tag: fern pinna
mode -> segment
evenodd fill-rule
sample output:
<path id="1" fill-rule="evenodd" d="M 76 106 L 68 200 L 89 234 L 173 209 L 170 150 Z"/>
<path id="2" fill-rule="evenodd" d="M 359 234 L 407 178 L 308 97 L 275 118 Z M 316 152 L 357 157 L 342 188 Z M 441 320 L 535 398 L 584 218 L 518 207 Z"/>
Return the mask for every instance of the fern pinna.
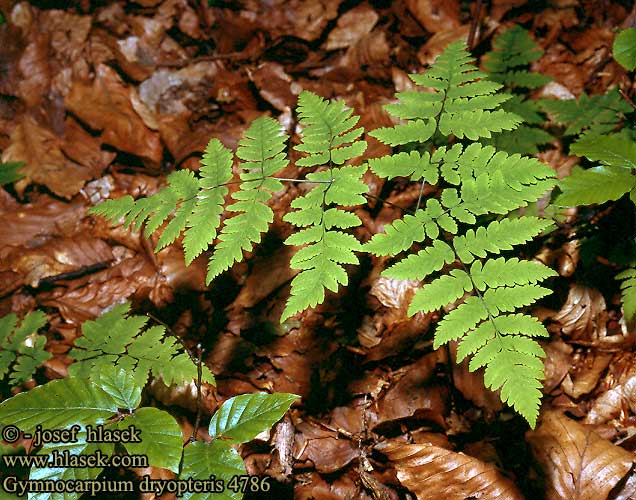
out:
<path id="1" fill-rule="evenodd" d="M 309 155 L 298 160 L 295 165 L 307 167 L 325 166 L 326 169 L 307 174 L 306 179 L 316 184 L 305 195 L 294 200 L 291 206 L 296 210 L 286 215 L 283 219 L 303 229 L 287 238 L 285 243 L 289 245 L 305 245 L 291 260 L 291 267 L 301 271 L 293 280 L 291 286 L 291 296 L 281 317 L 281 321 L 298 312 L 322 302 L 324 298 L 324 290 L 337 291 L 339 284 L 346 285 L 349 277 L 341 264 L 357 264 L 358 260 L 353 252 L 361 250 L 361 245 L 354 236 L 334 229 L 343 229 L 359 226 L 361 222 L 357 215 L 340 209 L 339 207 L 363 204 L 366 200 L 363 195 L 367 190 L 367 186 L 361 179 L 366 170 L 366 166 L 340 166 L 345 162 L 362 154 L 366 148 L 366 142 L 359 139 L 363 132 L 363 128 L 354 128 L 359 118 L 341 102 L 329 103 L 320 97 L 308 92 L 302 92 L 299 98 L 298 108 L 300 125 L 304 127 L 303 141 L 296 149 Z"/>
<path id="2" fill-rule="evenodd" d="M 218 238 L 210 256 L 206 284 L 243 258 L 243 250 L 248 251 L 259 242 L 273 220 L 273 211 L 267 204 L 273 193 L 284 189 L 281 180 L 306 183 L 313 186 L 304 196 L 293 201 L 292 208 L 298 210 L 286 215 L 285 220 L 304 229 L 286 239 L 286 244 L 304 246 L 294 257 L 290 265 L 301 271 L 292 281 L 291 294 L 281 320 L 323 301 L 325 288 L 335 292 L 340 284 L 347 284 L 347 275 L 342 265 L 359 262 L 353 252 L 361 249 L 358 241 L 351 235 L 333 228 L 344 229 L 360 225 L 360 218 L 338 207 L 364 203 L 367 186 L 360 180 L 367 166 L 342 166 L 345 162 L 363 153 L 367 142 L 358 140 L 363 130 L 355 127 L 358 119 L 342 102 L 330 103 L 309 92 L 303 92 L 299 98 L 299 121 L 303 128 L 302 143 L 295 149 L 308 154 L 295 163 L 303 167 L 319 167 L 316 171 L 307 174 L 305 179 L 279 179 L 274 175 L 289 165 L 285 151 L 287 138 L 276 120 L 266 116 L 256 119 L 245 132 L 236 152 L 241 170 L 239 181 L 232 181 L 233 154 L 216 139 L 212 139 L 204 152 L 198 178 L 189 170 L 178 171 L 167 177 L 167 186 L 150 197 L 134 200 L 130 195 L 106 201 L 92 208 L 89 213 L 103 216 L 113 223 L 123 219 L 123 225 L 138 230 L 145 224 L 145 236 L 149 237 L 163 227 L 154 251 L 160 250 L 177 239 L 182 232 L 186 264 L 190 264 Z M 238 183 L 240 188 L 231 195 L 235 202 L 225 208 L 231 215 L 225 219 L 222 229 L 218 232 L 230 181 Z"/>
<path id="3" fill-rule="evenodd" d="M 425 280 L 434 273 L 441 272 L 440 276 L 426 284 L 415 294 L 410 305 L 409 314 L 432 311 L 463 298 L 462 303 L 443 318 L 435 331 L 434 348 L 458 340 L 458 361 L 472 355 L 470 370 L 485 367 L 485 384 L 494 390 L 501 389 L 501 399 L 515 408 L 534 428 L 540 402 L 544 352 L 534 338 L 547 335 L 547 331 L 535 318 L 517 311 L 551 292 L 537 283 L 556 273 L 542 264 L 497 255 L 529 241 L 550 226 L 550 222 L 534 217 L 505 218 L 506 213 L 540 199 L 554 184 L 553 171 L 535 159 L 507 154 L 476 142 L 464 141 L 433 150 L 429 139 L 436 137 L 477 140 L 497 132 L 514 129 L 521 121 L 520 117 L 499 108 L 510 96 L 497 92 L 503 85 L 485 79 L 486 75 L 474 66 L 463 41 L 448 46 L 427 73 L 410 76 L 415 84 L 434 91 L 410 91 L 396 94 L 400 102 L 386 106 L 389 113 L 405 121 L 393 127 L 376 129 L 369 134 L 392 147 L 413 143 L 409 150 L 370 160 L 368 165 L 378 176 L 387 178 L 408 177 L 413 181 L 440 185 L 439 195 L 417 205 L 414 211 L 386 227 L 385 233 L 374 236 L 363 248 L 373 254 L 394 256 L 420 243 L 421 249 L 392 265 L 382 273 L 392 278 Z"/>
<path id="4" fill-rule="evenodd" d="M 500 33 L 493 41 L 493 50 L 486 54 L 482 62 L 490 80 L 501 83 L 512 92 L 522 89 L 527 90 L 539 88 L 549 82 L 551 78 L 545 75 L 530 71 L 528 65 L 540 59 L 543 54 L 542 50 L 525 29 L 516 25 Z M 516 114 L 522 117 L 525 123 L 519 125 L 516 129 L 504 132 L 481 142 L 486 144 L 490 144 L 509 153 L 532 154 L 539 152 L 539 146 L 551 141 L 553 137 L 539 126 L 545 122 L 545 118 L 541 115 L 539 102 L 527 98 L 521 93 L 514 93 L 511 99 L 502 104 L 502 109 Z"/>

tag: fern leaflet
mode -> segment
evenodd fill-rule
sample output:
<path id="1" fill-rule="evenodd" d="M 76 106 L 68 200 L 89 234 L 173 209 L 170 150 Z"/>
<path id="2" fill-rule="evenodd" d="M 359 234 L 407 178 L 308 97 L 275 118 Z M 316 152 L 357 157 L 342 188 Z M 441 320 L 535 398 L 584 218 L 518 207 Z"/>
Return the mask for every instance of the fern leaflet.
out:
<path id="1" fill-rule="evenodd" d="M 284 152 L 287 136 L 282 133 L 280 125 L 273 118 L 262 117 L 255 120 L 245 133 L 245 137 L 240 142 L 236 155 L 242 160 L 241 167 L 245 170 L 240 175 L 241 180 L 240 189 L 231 196 L 236 202 L 227 207 L 227 211 L 239 213 L 226 220 L 219 236 L 219 240 L 210 259 L 207 277 L 208 284 L 218 275 L 230 267 L 234 262 L 242 260 L 242 252 L 251 250 L 253 244 L 260 242 L 262 233 L 266 232 L 273 219 L 273 212 L 266 203 L 271 197 L 271 193 L 282 189 L 282 183 L 273 177 L 274 173 L 286 167 L 287 159 Z"/>
<path id="2" fill-rule="evenodd" d="M 16 386 L 30 380 L 38 367 L 51 358 L 51 354 L 44 350 L 47 338 L 45 336 L 37 334 L 37 331 L 45 325 L 47 321 L 46 315 L 39 311 L 29 313 L 18 325 L 18 317 L 13 313 L 0 318 L 0 380 L 10 373 L 9 381 L 11 385 Z"/>
<path id="3" fill-rule="evenodd" d="M 516 25 L 506 30 L 494 39 L 492 51 L 486 54 L 483 63 L 484 68 L 489 74 L 489 79 L 501 83 L 512 92 L 520 88 L 531 89 L 541 87 L 552 79 L 547 76 L 532 72 L 528 68 L 529 64 L 541 58 L 543 51 L 533 39 L 528 32 Z M 538 102 L 526 98 L 521 94 L 515 94 L 511 99 L 502 105 L 502 109 L 517 114 L 526 122 L 514 130 L 504 132 L 496 135 L 489 139 L 482 139 L 482 143 L 494 145 L 497 149 L 506 151 L 510 153 L 531 154 L 539 152 L 539 146 L 552 140 L 552 136 L 538 126 L 546 121 L 539 113 L 540 107 Z"/>
<path id="4" fill-rule="evenodd" d="M 161 377 L 166 385 L 197 379 L 197 368 L 190 358 L 176 342 L 174 337 L 166 335 L 163 326 L 154 326 L 143 331 L 149 319 L 143 316 L 129 316 L 130 304 L 123 304 L 115 307 L 93 321 L 86 321 L 82 326 L 83 335 L 75 341 L 75 346 L 68 354 L 76 362 L 69 366 L 69 375 L 88 378 L 97 373 L 105 366 L 117 366 L 133 376 L 138 386 L 143 387 L 150 376 Z M 203 380 L 213 383 L 214 379 L 212 373 L 203 365 Z"/>
<path id="5" fill-rule="evenodd" d="M 356 215 L 338 208 L 364 203 L 367 186 L 361 179 L 366 170 L 366 166 L 338 166 L 363 153 L 366 148 L 366 142 L 359 139 L 363 128 L 354 128 L 359 118 L 341 102 L 329 102 L 309 92 L 302 92 L 299 97 L 299 112 L 300 124 L 304 126 L 302 143 L 296 149 L 308 155 L 296 161 L 297 165 L 308 166 L 325 165 L 326 169 L 307 174 L 306 179 L 317 184 L 304 195 L 294 200 L 291 206 L 296 210 L 286 215 L 285 220 L 303 229 L 287 238 L 285 244 L 303 246 L 291 259 L 291 267 L 302 271 L 292 279 L 290 296 L 282 315 L 281 322 L 308 307 L 313 307 L 324 300 L 325 288 L 336 293 L 339 285 L 347 285 L 348 277 L 342 264 L 358 264 L 358 259 L 353 252 L 361 250 L 361 245 L 354 236 L 339 230 L 358 226 L 362 223 Z"/>

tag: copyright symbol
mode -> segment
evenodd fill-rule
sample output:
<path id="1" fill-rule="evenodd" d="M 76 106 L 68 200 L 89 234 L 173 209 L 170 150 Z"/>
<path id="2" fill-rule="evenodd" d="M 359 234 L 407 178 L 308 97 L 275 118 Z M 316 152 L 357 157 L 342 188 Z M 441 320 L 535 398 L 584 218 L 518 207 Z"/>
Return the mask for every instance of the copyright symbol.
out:
<path id="1" fill-rule="evenodd" d="M 3 428 L 1 434 L 3 440 L 8 443 L 13 443 L 17 442 L 20 436 L 20 429 L 13 425 L 8 425 Z"/>

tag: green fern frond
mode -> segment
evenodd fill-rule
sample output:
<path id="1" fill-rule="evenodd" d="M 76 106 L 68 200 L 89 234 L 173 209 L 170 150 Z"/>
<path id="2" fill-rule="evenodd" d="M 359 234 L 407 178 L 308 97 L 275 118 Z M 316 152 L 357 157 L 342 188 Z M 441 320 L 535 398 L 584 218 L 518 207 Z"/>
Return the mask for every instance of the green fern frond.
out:
<path id="1" fill-rule="evenodd" d="M 227 207 L 227 211 L 239 213 L 227 219 L 219 235 L 219 242 L 216 246 L 209 262 L 207 277 L 208 284 L 217 276 L 243 257 L 243 250 L 250 251 L 253 245 L 260 242 L 262 234 L 266 232 L 273 219 L 273 211 L 267 204 L 273 193 L 282 189 L 282 183 L 272 176 L 287 166 L 287 157 L 284 151 L 287 138 L 277 121 L 269 117 L 262 117 L 255 120 L 245 132 L 245 136 L 239 143 L 237 155 L 242 160 L 241 167 L 244 171 L 240 175 L 241 180 L 240 189 L 231 196 L 236 202 Z"/>
<path id="2" fill-rule="evenodd" d="M 541 107 L 555 122 L 566 126 L 564 134 L 568 136 L 582 135 L 591 137 L 598 136 L 611 131 L 623 120 L 625 113 L 631 111 L 630 105 L 622 98 L 617 89 L 613 89 L 603 95 L 588 96 L 583 93 L 576 99 L 563 100 L 557 99 L 545 99 L 540 101 Z"/>
<path id="3" fill-rule="evenodd" d="M 540 87 L 551 81 L 550 77 L 537 73 L 531 72 L 528 68 L 529 64 L 538 60 L 544 52 L 525 29 L 515 25 L 495 38 L 493 42 L 493 50 L 485 55 L 483 61 L 484 68 L 489 74 L 489 79 L 501 83 L 511 92 L 516 92 L 519 88 L 532 89 Z M 539 114 L 540 107 L 538 102 L 528 99 L 522 94 L 516 94 L 502 105 L 502 109 L 520 116 L 525 123 L 514 130 L 501 132 L 488 139 L 483 139 L 481 143 L 493 145 L 499 150 L 507 151 L 508 153 L 533 154 L 538 152 L 540 146 L 551 141 L 553 137 L 539 126 L 545 122 L 545 118 Z"/>
<path id="4" fill-rule="evenodd" d="M 474 60 L 468 53 L 464 41 L 459 41 L 449 45 L 425 74 L 411 76 L 412 81 L 419 86 L 434 89 L 433 93 L 408 91 L 396 94 L 400 102 L 386 106 L 387 111 L 398 118 L 410 121 L 392 127 L 376 129 L 370 133 L 373 137 L 392 146 L 427 141 L 437 131 L 446 136 L 453 134 L 460 138 L 466 137 L 473 140 L 482 137 L 491 137 L 492 133 L 514 129 L 522 120 L 516 115 L 498 108 L 511 96 L 496 93 L 503 85 L 484 79 L 487 75 L 479 70 L 472 64 Z"/>
<path id="5" fill-rule="evenodd" d="M 132 374 L 137 384 L 144 387 L 150 374 L 156 377 L 161 377 L 166 384 L 188 382 L 197 378 L 197 368 L 173 337 L 166 334 L 162 325 L 144 329 L 148 321 L 147 317 L 130 315 L 130 304 L 123 304 L 115 307 L 95 320 L 83 322 L 82 331 L 83 335 L 75 340 L 75 347 L 69 352 L 69 356 L 76 361 L 69 366 L 69 375 L 87 378 L 96 373 L 104 366 L 117 366 Z M 203 366 L 203 380 L 213 382 L 214 378 L 207 368 Z"/>
<path id="6" fill-rule="evenodd" d="M 220 223 L 220 217 L 223 211 L 224 199 L 228 192 L 226 185 L 232 178 L 232 172 L 233 154 L 217 139 L 211 139 L 202 155 L 199 182 L 200 189 L 196 196 L 196 201 L 187 220 L 187 229 L 184 234 L 183 242 L 186 264 L 188 265 L 212 244 L 217 235 L 217 230 Z"/>
<path id="7" fill-rule="evenodd" d="M 515 129 L 521 118 L 505 110 L 511 96 L 496 93 L 502 84 L 489 81 L 473 65 L 461 42 L 449 45 L 427 73 L 411 77 L 417 84 L 436 90 L 429 93 L 406 92 L 398 95 L 400 102 L 387 107 L 387 111 L 408 122 L 371 133 L 391 146 L 417 141 L 421 146 L 369 161 L 369 165 L 376 175 L 387 178 L 403 177 L 420 183 L 439 184 L 436 197 L 428 199 L 422 209 L 419 203 L 413 213 L 393 222 L 363 246 L 373 254 L 395 256 L 419 243 L 423 248 L 387 268 L 382 274 L 396 279 L 423 280 L 436 272 L 440 275 L 415 293 L 408 309 L 408 315 L 434 311 L 449 304 L 462 301 L 439 322 L 434 338 L 434 349 L 453 340 L 459 341 L 460 360 L 472 355 L 471 370 L 485 365 L 488 385 L 494 390 L 501 389 L 501 399 L 514 407 L 534 426 L 537 417 L 543 368 L 541 361 L 544 352 L 534 338 L 548 333 L 538 321 L 518 311 L 551 292 L 538 283 L 557 274 L 542 264 L 501 256 L 502 252 L 528 242 L 552 226 L 550 221 L 528 216 L 492 220 L 493 215 L 504 216 L 543 197 L 555 184 L 553 170 L 535 159 L 499 151 L 493 146 L 458 141 L 451 147 L 443 146 L 436 149 L 424 142 L 435 136 L 452 134 L 458 139 L 477 140 L 504 129 Z M 519 39 L 514 56 L 502 56 L 497 67 L 502 71 L 533 61 L 537 54 L 528 56 L 527 38 L 513 32 Z M 514 97 L 513 101 L 526 115 L 537 114 L 536 109 Z M 408 127 L 417 121 L 428 128 L 418 139 Z"/>
<path id="8" fill-rule="evenodd" d="M 362 178 L 367 166 L 337 166 L 363 153 L 366 148 L 366 142 L 359 139 L 363 129 L 354 127 L 359 119 L 342 102 L 329 102 L 309 92 L 303 92 L 299 97 L 299 113 L 300 123 L 303 128 L 303 141 L 296 149 L 309 155 L 298 160 L 295 164 L 307 166 L 325 165 L 327 169 L 307 174 L 306 180 L 317 183 L 305 195 L 294 200 L 291 205 L 296 210 L 286 215 L 283 219 L 303 229 L 287 238 L 285 244 L 303 246 L 290 261 L 291 268 L 302 271 L 292 279 L 289 299 L 281 317 L 281 322 L 296 313 L 323 302 L 326 289 L 336 293 L 339 286 L 348 284 L 348 276 L 342 264 L 358 264 L 358 259 L 353 252 L 361 250 L 361 245 L 354 236 L 331 228 L 345 229 L 358 226 L 362 223 L 356 215 L 337 208 L 362 204 L 367 200 L 363 195 L 368 189 Z"/>
<path id="9" fill-rule="evenodd" d="M 522 87 L 530 89 L 541 87 L 552 79 L 548 76 L 528 71 L 526 67 L 531 63 L 540 59 L 544 52 L 525 29 L 516 25 L 504 31 L 493 40 L 493 50 L 487 54 L 483 62 L 484 69 L 488 72 L 491 80 L 501 83 L 508 87 Z"/>
<path id="10" fill-rule="evenodd" d="M 4 379 L 9 373 L 9 383 L 13 386 L 19 385 L 31 379 L 38 367 L 51 358 L 51 354 L 44 350 L 46 342 L 46 337 L 36 332 L 47 323 L 47 316 L 41 311 L 30 312 L 18 325 L 18 318 L 16 314 L 12 313 L 0 318 L 0 379 Z"/>
<path id="11" fill-rule="evenodd" d="M 190 170 L 184 170 L 172 173 L 167 179 L 168 185 L 151 196 L 135 200 L 129 195 L 116 199 L 108 200 L 90 209 L 89 213 L 103 217 L 112 223 L 116 223 L 123 218 L 123 226 L 139 230 L 145 224 L 144 234 L 148 237 L 169 219 L 158 240 L 155 250 L 157 252 L 173 242 L 184 232 L 183 242 L 186 264 L 189 264 L 209 246 L 215 238 L 220 219 L 224 198 L 228 191 L 225 185 L 232 177 L 232 153 L 217 139 L 212 139 L 207 146 L 201 161 L 200 178 L 196 178 Z"/>

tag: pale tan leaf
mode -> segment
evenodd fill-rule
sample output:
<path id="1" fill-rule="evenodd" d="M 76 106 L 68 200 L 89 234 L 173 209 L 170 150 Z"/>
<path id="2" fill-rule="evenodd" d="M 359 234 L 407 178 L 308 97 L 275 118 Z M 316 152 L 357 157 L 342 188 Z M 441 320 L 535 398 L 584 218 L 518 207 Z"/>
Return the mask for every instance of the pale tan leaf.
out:
<path id="1" fill-rule="evenodd" d="M 607 498 L 610 491 L 631 469 L 633 458 L 631 453 L 598 436 L 591 427 L 587 427 L 557 412 L 548 412 L 542 417 L 540 426 L 536 431 L 528 433 L 527 437 L 533 449 L 534 455 L 542 466 L 546 477 L 545 486 L 546 500 L 598 500 Z"/>
<path id="2" fill-rule="evenodd" d="M 429 444 L 417 444 L 405 445 L 382 443 L 375 448 L 388 456 L 397 471 L 399 481 L 417 496 L 418 500 L 463 500 L 470 498 L 489 500 L 522 500 L 522 496 L 514 484 L 500 473 L 494 466 L 467 455 Z"/>

